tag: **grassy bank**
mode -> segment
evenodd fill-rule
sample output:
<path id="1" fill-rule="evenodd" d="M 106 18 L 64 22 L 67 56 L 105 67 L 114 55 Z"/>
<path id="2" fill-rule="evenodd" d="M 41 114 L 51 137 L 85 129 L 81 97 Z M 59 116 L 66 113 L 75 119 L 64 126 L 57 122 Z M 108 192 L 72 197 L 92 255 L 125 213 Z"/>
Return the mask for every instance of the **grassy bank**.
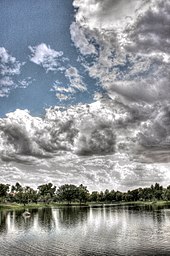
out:
<path id="1" fill-rule="evenodd" d="M 48 207 L 50 205 L 44 204 L 33 204 L 35 203 L 28 204 L 24 206 L 23 204 L 11 203 L 12 204 L 8 203 L 1 203 L 0 206 L 0 210 L 7 210 L 5 209 L 10 210 L 18 210 L 22 209 L 20 210 L 27 208 L 31 209 L 32 208 Z"/>
<path id="2" fill-rule="evenodd" d="M 137 201 L 123 202 L 118 202 L 114 204 L 121 205 L 133 205 L 131 204 L 136 205 L 155 205 L 157 206 L 170 205 L 170 201 L 165 201 L 162 200 L 158 201 Z"/>
<path id="3" fill-rule="evenodd" d="M 166 206 L 170 205 L 170 201 L 165 201 L 161 200 L 159 201 L 133 201 L 123 202 L 125 201 L 110 203 L 99 203 L 101 202 L 97 203 L 90 203 L 88 204 L 95 207 L 96 206 L 103 206 L 101 205 L 110 206 L 126 206 L 130 205 L 143 206 L 149 206 L 153 207 Z"/>
<path id="4" fill-rule="evenodd" d="M 116 202 L 112 203 L 102 202 L 89 202 L 85 204 L 73 203 L 69 205 L 66 203 L 48 203 L 50 204 L 42 203 L 37 203 L 39 204 L 33 203 L 27 204 L 24 206 L 23 204 L 11 203 L 0 203 L 0 210 L 14 210 L 31 209 L 39 208 L 56 207 L 75 206 L 81 207 L 79 206 L 85 207 L 90 206 L 95 207 L 99 207 L 104 205 L 107 206 L 124 206 L 128 205 L 145 206 L 161 206 L 170 205 L 170 201 L 136 201 L 132 202 L 132 201 L 130 202 Z"/>
<path id="5" fill-rule="evenodd" d="M 44 203 L 36 203 L 38 204 L 34 203 L 26 204 L 26 205 L 14 203 L 0 203 L 0 210 L 15 210 L 30 209 L 43 208 L 54 207 L 58 207 L 75 206 L 89 206 L 88 202 L 87 204 L 81 204 L 81 205 L 78 203 L 74 203 L 70 204 L 66 203 L 48 203 L 50 204 Z"/>

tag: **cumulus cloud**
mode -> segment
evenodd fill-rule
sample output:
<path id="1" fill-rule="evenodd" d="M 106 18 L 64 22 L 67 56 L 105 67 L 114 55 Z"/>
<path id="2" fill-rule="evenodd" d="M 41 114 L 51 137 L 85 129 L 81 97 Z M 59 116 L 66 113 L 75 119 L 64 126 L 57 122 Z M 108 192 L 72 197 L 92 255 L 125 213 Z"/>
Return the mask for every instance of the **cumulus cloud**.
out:
<path id="1" fill-rule="evenodd" d="M 52 49 L 44 43 L 42 43 L 38 45 L 33 47 L 31 46 L 29 46 L 29 48 L 31 52 L 30 61 L 38 65 L 41 65 L 47 72 L 50 71 L 55 71 L 61 68 L 61 62 L 63 54 L 63 52 L 61 51 L 56 51 L 53 49 Z"/>
<path id="2" fill-rule="evenodd" d="M 151 75 L 150 83 L 154 83 L 155 72 L 158 80 L 166 76 L 169 81 L 169 76 L 166 72 L 167 68 L 169 69 L 169 52 L 168 48 L 169 36 L 168 30 L 169 24 L 169 18 L 168 11 L 170 6 L 168 1 L 162 1 L 158 0 L 154 1 L 146 1 L 148 0 L 138 1 L 132 0 L 128 2 L 124 0 L 118 1 L 113 1 L 109 0 L 105 1 L 91 1 L 93 0 L 79 1 L 74 0 L 73 4 L 78 10 L 75 15 L 76 23 L 80 25 L 82 33 L 90 39 L 94 39 L 98 46 L 99 55 L 93 65 L 86 66 L 90 76 L 95 77 L 100 79 L 101 85 L 105 87 L 109 83 L 111 87 L 113 81 L 127 81 L 136 79 L 136 83 L 143 81 L 148 78 L 148 75 Z M 159 71 L 161 66 L 161 73 Z"/>
<path id="3" fill-rule="evenodd" d="M 139 137 L 139 126 L 143 129 L 143 123 L 147 122 L 148 118 L 156 107 L 154 109 L 149 103 L 147 106 L 142 104 L 134 103 L 128 106 L 124 104 L 116 97 L 112 99 L 105 96 L 93 103 L 88 105 L 79 105 L 70 107 L 65 109 L 57 107 L 51 108 L 46 110 L 46 114 L 44 118 L 32 117 L 27 110 L 17 110 L 14 112 L 7 114 L 5 118 L 0 118 L 0 132 L 1 142 L 0 146 L 1 156 L 3 160 L 21 161 L 26 159 L 32 161 L 32 157 L 37 158 L 52 158 L 57 155 L 70 154 L 74 157 L 78 156 L 105 155 L 113 155 L 126 152 L 129 156 L 135 153 L 135 148 L 140 148 L 141 144 Z"/>
<path id="4" fill-rule="evenodd" d="M 0 83 L 0 97 L 7 97 L 12 89 L 13 89 L 19 86 L 18 82 L 16 81 L 16 77 L 20 74 L 21 70 L 21 68 L 23 64 L 16 60 L 16 58 L 10 55 L 7 50 L 3 47 L 0 47 L 0 76 L 1 74 Z"/>
<path id="5" fill-rule="evenodd" d="M 46 157 L 51 157 L 56 154 L 59 154 L 63 151 L 71 152 L 72 154 L 85 155 L 93 155 L 97 154 L 101 155 L 110 154 L 114 154 L 116 141 L 116 126 L 120 126 L 119 121 L 125 122 L 126 118 L 122 112 L 122 110 L 117 110 L 117 118 L 112 111 L 110 103 L 105 105 L 105 100 L 101 100 L 90 105 L 80 105 L 64 109 L 55 108 L 47 109 L 44 119 L 40 118 L 32 117 L 27 110 L 16 110 L 15 112 L 7 114 L 6 118 L 0 118 L 1 144 L 1 156 L 7 155 L 11 156 L 26 155 Z"/>
<path id="6" fill-rule="evenodd" d="M 16 167 L 15 177 L 21 176 L 19 180 L 25 184 L 34 184 L 46 182 L 47 176 L 49 181 L 54 182 L 57 186 L 66 183 L 70 183 L 79 184 L 80 182 L 86 185 L 91 189 L 100 189 L 107 188 L 124 190 L 138 186 L 147 186 L 155 182 L 161 182 L 166 184 L 170 179 L 168 172 L 169 140 L 169 132 L 168 127 L 169 121 L 169 108 L 162 109 L 159 115 L 157 114 L 159 110 L 159 106 L 149 104 L 134 102 L 127 105 L 122 103 L 118 96 L 113 99 L 103 96 L 94 103 L 87 105 L 79 105 L 65 108 L 57 107 L 46 109 L 46 113 L 43 118 L 31 116 L 27 110 L 20 110 L 7 114 L 5 118 L 0 119 L 0 159 L 3 176 L 8 179 L 7 174 L 14 171 L 11 167 Z M 157 146 L 159 149 L 159 158 L 153 161 L 154 157 L 152 148 Z M 25 180 L 26 174 L 29 170 L 29 179 Z M 149 131 L 154 132 L 154 138 L 150 136 Z M 6 168 L 5 165 L 9 165 L 8 172 L 5 172 Z M 160 152 L 160 144 L 164 152 Z M 35 171 L 38 177 L 35 180 Z"/>
<path id="7" fill-rule="evenodd" d="M 104 1 L 100 0 L 84 0 L 86 1 L 80 0 L 74 0 L 73 5 L 74 7 L 78 8 L 78 12 L 76 14 L 76 22 L 84 28 L 91 30 L 89 31 L 95 30 L 102 31 L 104 33 L 116 31 L 116 34 L 114 34 L 122 43 L 125 38 L 124 33 L 124 29 L 129 27 L 137 18 L 139 14 L 143 13 L 149 6 L 148 1 L 146 0 L 128 0 L 130 1 L 122 0 L 108 0 Z"/>
<path id="8" fill-rule="evenodd" d="M 70 29 L 71 38 L 77 48 L 80 50 L 81 54 L 86 55 L 92 54 L 96 54 L 96 50 L 92 43 L 90 43 L 88 39 L 83 30 L 83 28 L 80 28 L 79 24 L 78 24 L 74 22 L 74 23 L 71 24 Z"/>
<path id="9" fill-rule="evenodd" d="M 168 30 L 170 17 L 169 15 L 170 3 L 166 0 L 147 1 L 147 0 L 140 1 L 132 0 L 128 1 L 124 0 L 115 1 L 109 0 L 105 1 L 97 0 L 88 0 L 82 1 L 74 0 L 72 5 L 76 8 L 75 21 L 72 26 L 78 25 L 84 37 L 88 38 L 88 42 L 96 42 L 92 44 L 98 52 L 93 62 L 82 63 L 86 68 L 90 76 L 98 79 L 99 83 L 113 100 L 117 99 L 122 104 L 126 118 L 121 124 L 129 130 L 129 134 L 131 134 L 131 128 L 133 123 L 133 131 L 134 137 L 129 136 L 130 143 L 126 143 L 125 138 L 122 133 L 116 134 L 116 146 L 121 152 L 129 150 L 141 153 L 140 161 L 152 161 L 165 162 L 169 161 L 168 155 L 169 149 L 169 123 L 168 121 L 170 88 L 169 85 L 170 81 L 169 72 L 170 65 L 169 48 L 170 35 Z M 81 44 L 77 44 L 73 39 L 76 47 L 79 47 L 81 52 Z M 132 156 L 135 162 L 136 157 Z M 158 158 L 158 151 L 160 155 Z"/>

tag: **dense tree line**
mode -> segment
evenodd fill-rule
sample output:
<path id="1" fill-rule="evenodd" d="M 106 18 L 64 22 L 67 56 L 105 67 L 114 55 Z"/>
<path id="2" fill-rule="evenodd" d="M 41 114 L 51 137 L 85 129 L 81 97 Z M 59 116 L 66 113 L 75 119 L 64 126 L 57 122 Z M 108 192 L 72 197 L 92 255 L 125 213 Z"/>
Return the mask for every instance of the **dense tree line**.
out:
<path id="1" fill-rule="evenodd" d="M 103 192 L 94 191 L 90 193 L 85 185 L 81 185 L 77 186 L 72 184 L 67 184 L 60 186 L 58 189 L 51 183 L 39 185 L 37 189 L 34 189 L 28 186 L 23 187 L 22 185 L 17 182 L 15 185 L 4 184 L 0 184 L 0 202 L 3 203 L 7 202 L 12 203 L 21 203 L 25 205 L 29 203 L 36 203 L 41 202 L 48 203 L 53 202 L 66 203 L 70 204 L 73 202 L 77 202 L 81 204 L 88 202 L 102 202 L 109 203 L 125 201 L 125 202 L 144 201 L 154 201 L 163 200 L 167 201 L 170 200 L 170 186 L 165 188 L 157 183 L 146 188 L 139 188 L 125 192 L 123 192 L 112 190 L 110 191 L 107 189 Z"/>

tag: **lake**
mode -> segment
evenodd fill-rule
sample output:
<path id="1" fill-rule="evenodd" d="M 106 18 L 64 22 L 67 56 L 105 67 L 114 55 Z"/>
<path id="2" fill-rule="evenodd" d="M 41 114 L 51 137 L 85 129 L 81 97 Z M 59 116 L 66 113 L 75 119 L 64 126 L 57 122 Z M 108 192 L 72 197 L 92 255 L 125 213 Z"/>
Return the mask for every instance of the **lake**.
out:
<path id="1" fill-rule="evenodd" d="M 113 255 L 121 256 L 128 255 L 126 256 L 170 255 L 170 207 L 164 207 L 132 206 L 116 206 L 84 207 L 69 207 L 51 208 L 31 209 L 31 217 L 23 217 L 23 211 L 0 211 L 0 256 L 55 256 L 86 256 L 90 255 L 115 256 Z"/>

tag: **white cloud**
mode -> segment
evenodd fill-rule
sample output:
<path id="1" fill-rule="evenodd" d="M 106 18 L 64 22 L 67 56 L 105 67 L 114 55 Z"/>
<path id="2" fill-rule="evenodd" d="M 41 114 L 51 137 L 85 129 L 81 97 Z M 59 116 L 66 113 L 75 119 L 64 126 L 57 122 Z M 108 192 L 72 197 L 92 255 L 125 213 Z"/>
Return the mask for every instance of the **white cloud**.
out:
<path id="1" fill-rule="evenodd" d="M 29 162 L 29 158 L 24 156 L 30 156 L 31 162 L 33 157 L 39 157 L 44 158 L 48 157 L 52 158 L 58 155 L 62 156 L 67 152 L 73 156 L 82 155 L 113 155 L 126 152 L 130 156 L 138 158 L 135 151 L 141 148 L 141 138 L 139 138 L 139 125 L 143 130 L 143 125 L 152 114 L 154 118 L 153 110 L 157 107 L 138 103 L 122 104 L 118 98 L 112 99 L 105 97 L 101 98 L 97 101 L 89 105 L 79 105 L 65 109 L 56 108 L 47 109 L 46 114 L 44 118 L 36 118 L 31 116 L 28 111 L 18 110 L 13 113 L 9 113 L 6 118 L 0 119 L 0 130 L 1 146 L 0 144 L 1 157 L 4 159 L 20 161 L 27 159 Z"/>
<path id="2" fill-rule="evenodd" d="M 12 77 L 5 76 L 4 78 L 0 79 L 0 82 L 1 86 L 8 87 L 8 86 L 12 86 L 14 83 L 12 79 L 10 78 Z"/>
<path id="3" fill-rule="evenodd" d="M 15 88 L 15 86 L 14 82 L 12 78 L 7 76 L 5 76 L 1 79 L 0 80 L 0 97 L 7 97 L 9 94 L 11 89 Z"/>
<path id="4" fill-rule="evenodd" d="M 127 1 L 123 0 L 119 1 L 106 0 L 108 1 L 93 0 L 78 1 L 74 0 L 73 5 L 78 8 L 78 10 L 75 16 L 76 20 L 76 24 L 80 26 L 80 29 L 84 36 L 88 36 L 89 40 L 94 38 L 97 44 L 98 44 L 99 56 L 94 64 L 89 66 L 89 74 L 100 79 L 104 76 L 107 80 L 107 75 L 112 75 L 113 79 L 120 79 L 120 76 L 124 76 L 122 69 L 124 65 L 127 74 L 132 73 L 135 75 L 139 75 L 139 67 L 142 71 L 142 67 L 148 68 L 145 72 L 150 71 L 149 67 L 158 60 L 160 66 L 163 63 L 169 63 L 169 35 L 168 31 L 169 23 L 169 18 L 168 11 L 170 6 L 168 1 L 149 1 L 145 0 L 141 1 L 134 1 L 136 0 Z M 127 65 L 127 56 L 128 56 L 129 68 Z M 81 53 L 81 45 L 80 48 Z"/>
<path id="5" fill-rule="evenodd" d="M 11 56 L 8 52 L 4 47 L 0 47 L 0 74 L 3 76 L 9 76 L 16 75 L 20 74 L 20 69 L 22 64 L 17 61 L 15 57 Z"/>
<path id="6" fill-rule="evenodd" d="M 65 75 L 65 76 L 68 80 L 68 84 L 67 87 L 60 86 L 60 83 L 56 80 L 51 91 L 55 91 L 56 92 L 56 96 L 60 101 L 65 100 L 71 99 L 73 95 L 74 94 L 78 91 L 79 91 L 83 92 L 87 90 L 86 86 L 82 79 L 82 78 L 77 69 L 77 68 L 71 66 L 66 63 L 64 63 L 69 61 L 70 60 L 64 57 L 63 56 L 63 52 L 59 52 L 52 49 L 48 46 L 43 43 L 34 47 L 30 46 L 29 47 L 32 53 L 30 60 L 31 61 L 38 65 L 41 65 L 47 72 L 50 71 L 56 72 L 56 71 L 60 72 Z"/>
<path id="7" fill-rule="evenodd" d="M 66 87 L 59 85 L 61 84 L 59 81 L 55 81 L 55 82 L 53 86 L 52 91 L 55 91 L 56 93 L 56 97 L 61 101 L 70 99 L 78 92 L 82 92 L 87 91 L 87 88 L 84 82 L 83 81 L 82 77 L 79 73 L 77 69 L 77 68 L 70 66 L 67 68 L 65 68 L 64 76 L 68 79 L 67 85 Z"/>
<path id="8" fill-rule="evenodd" d="M 77 69 L 74 67 L 69 67 L 67 70 L 66 68 L 65 75 L 69 80 L 70 86 L 75 89 L 79 91 L 85 91 L 87 90 L 86 86 L 82 80 L 82 78 L 79 73 Z"/>
<path id="9" fill-rule="evenodd" d="M 69 99 L 70 97 L 63 93 L 56 93 L 56 97 L 61 101 L 63 101 L 64 99 L 64 101 Z"/>
<path id="10" fill-rule="evenodd" d="M 158 124 L 159 113 L 164 113 L 161 115 L 164 120 L 168 112 L 166 108 L 169 104 L 170 89 L 169 85 L 170 81 L 169 70 L 170 66 L 169 49 L 170 36 L 169 27 L 170 15 L 169 17 L 170 3 L 166 0 L 144 1 L 108 0 L 104 1 L 98 0 L 74 0 L 73 4 L 77 9 L 75 16 L 76 23 L 85 37 L 87 36 L 89 41 L 95 39 L 96 44 L 98 44 L 98 55 L 93 63 L 81 63 L 85 66 L 91 77 L 99 79 L 101 85 L 113 99 L 117 98 L 127 108 L 129 107 L 130 114 L 132 115 L 127 124 L 128 129 L 132 125 L 131 122 L 139 124 L 139 129 L 136 125 L 133 133 L 137 135 L 136 141 L 139 148 L 143 146 L 143 150 L 149 149 L 151 151 L 150 158 L 156 160 L 154 156 L 154 149 L 159 150 L 160 155 L 159 161 L 169 161 L 167 156 L 169 149 L 169 135 L 168 120 L 165 125 L 160 119 Z M 120 142 L 119 146 L 127 149 L 132 146 L 123 143 L 120 134 L 119 136 Z M 125 112 L 129 117 L 129 112 Z M 81 47 L 81 45 L 75 47 Z"/>
<path id="11" fill-rule="evenodd" d="M 20 86 L 20 88 L 25 88 L 32 83 L 34 79 L 30 78 L 32 77 L 28 77 L 24 79 L 18 81 Z"/>
<path id="12" fill-rule="evenodd" d="M 138 14 L 139 10 L 146 8 L 147 1 L 143 0 L 128 0 L 130 1 L 122 0 L 104 0 L 106 1 L 98 0 L 74 0 L 73 5 L 74 7 L 79 8 L 77 13 L 76 16 L 76 21 L 80 23 L 80 24 L 84 26 L 88 26 L 91 30 L 94 29 L 104 29 L 109 30 L 114 28 L 116 29 L 123 30 L 127 25 L 131 24 Z"/>
<path id="13" fill-rule="evenodd" d="M 92 43 L 89 42 L 86 35 L 85 34 L 82 28 L 77 23 L 73 22 L 70 27 L 70 30 L 71 38 L 77 48 L 80 50 L 81 54 L 86 55 L 92 54 L 96 54 L 96 52 L 95 48 Z"/>
<path id="14" fill-rule="evenodd" d="M 31 46 L 29 46 L 29 48 L 32 54 L 31 53 L 30 61 L 38 65 L 41 65 L 47 72 L 50 71 L 55 71 L 62 67 L 60 61 L 62 60 L 63 52 L 61 51 L 55 51 L 55 50 L 50 48 L 50 46 L 48 46 L 44 43 L 42 43 L 38 45 L 33 47 Z"/>
<path id="15" fill-rule="evenodd" d="M 21 71 L 21 67 L 23 64 L 16 60 L 16 58 L 10 55 L 6 49 L 4 47 L 0 47 L 0 73 L 1 77 L 0 82 L 0 97 L 7 97 L 12 89 L 13 89 L 19 86 L 15 80 L 18 75 L 19 75 Z"/>
<path id="16" fill-rule="evenodd" d="M 61 151 L 69 151 L 75 154 L 105 154 L 114 153 L 115 140 L 116 136 L 114 127 L 118 121 L 112 112 L 110 106 L 105 105 L 103 101 L 94 103 L 91 105 L 80 105 L 63 110 L 58 109 L 56 108 L 48 110 L 44 119 L 32 117 L 28 111 L 21 110 L 17 110 L 13 113 L 9 113 L 6 118 L 0 119 L 1 142 L 1 151 L 2 155 L 30 155 L 35 156 L 39 155 L 43 157 L 50 156 Z M 119 119 L 125 118 L 121 113 Z"/>
<path id="17" fill-rule="evenodd" d="M 100 47 L 100 51 L 99 58 L 97 63 L 103 66 L 105 69 L 110 67 L 110 65 L 114 66 L 116 62 L 121 64 L 121 60 L 125 63 L 127 54 L 128 55 L 144 57 L 142 61 L 150 59 L 151 63 L 155 61 L 155 57 L 160 59 L 164 62 L 168 62 L 169 58 L 169 35 L 168 31 L 169 17 L 168 11 L 170 6 L 168 1 L 162 1 L 158 0 L 154 1 L 134 1 L 136 0 L 127 1 L 123 0 L 119 1 L 113 1 L 109 0 L 105 1 L 91 1 L 93 0 L 79 1 L 74 0 L 74 5 L 79 8 L 76 14 L 76 18 L 77 24 L 80 24 L 83 32 L 89 36 L 89 38 L 95 38 Z M 111 63 L 110 56 L 111 51 L 114 52 L 113 60 Z M 136 65 L 132 68 L 135 69 Z"/>
<path id="18" fill-rule="evenodd" d="M 66 93 L 75 93 L 75 90 L 74 89 L 70 87 L 66 87 L 60 86 L 56 84 L 53 86 L 53 87 L 56 92 L 60 92 L 61 94 L 61 92 Z"/>
<path id="19" fill-rule="evenodd" d="M 91 189 L 115 188 L 124 190 L 138 186 L 143 186 L 162 181 L 165 184 L 170 181 L 167 177 L 168 176 L 169 150 L 169 112 L 168 108 L 162 109 L 159 115 L 159 105 L 155 105 L 135 102 L 122 103 L 119 97 L 112 99 L 105 97 L 101 97 L 98 101 L 88 105 L 79 105 L 66 108 L 55 107 L 46 110 L 46 114 L 44 118 L 32 117 L 27 110 L 17 110 L 0 119 L 0 154 L 3 165 L 12 162 L 12 166 L 19 168 L 16 172 L 16 178 L 21 171 L 22 175 L 20 180 L 24 183 L 37 184 L 45 181 L 45 177 L 58 185 L 68 182 L 77 184 L 82 183 L 86 185 Z M 4 170 L 3 177 L 7 177 L 7 173 Z M 35 179 L 35 170 L 39 179 Z M 30 179 L 26 178 L 28 170 Z"/>

